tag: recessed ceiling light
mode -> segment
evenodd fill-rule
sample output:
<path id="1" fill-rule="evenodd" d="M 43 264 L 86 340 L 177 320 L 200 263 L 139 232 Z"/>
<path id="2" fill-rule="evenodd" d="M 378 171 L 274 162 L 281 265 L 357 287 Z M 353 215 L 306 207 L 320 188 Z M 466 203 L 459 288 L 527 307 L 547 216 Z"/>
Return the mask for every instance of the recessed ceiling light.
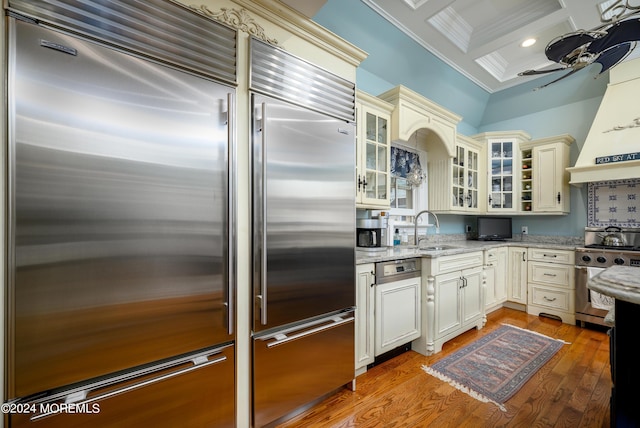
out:
<path id="1" fill-rule="evenodd" d="M 534 38 L 531 38 L 524 40 L 521 44 L 522 47 L 529 47 L 535 44 L 537 40 Z"/>

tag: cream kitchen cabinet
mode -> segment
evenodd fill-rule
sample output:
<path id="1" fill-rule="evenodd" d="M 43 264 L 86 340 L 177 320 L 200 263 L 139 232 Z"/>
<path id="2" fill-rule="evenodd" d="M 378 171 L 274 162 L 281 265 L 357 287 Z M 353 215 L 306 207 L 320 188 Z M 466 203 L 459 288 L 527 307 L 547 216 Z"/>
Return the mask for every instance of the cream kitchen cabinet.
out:
<path id="1" fill-rule="evenodd" d="M 527 248 L 521 247 L 510 247 L 508 249 L 508 269 L 507 276 L 508 280 L 507 295 L 507 306 L 514 308 L 523 310 L 527 302 L 527 264 L 528 252 Z M 517 304 L 513 306 L 508 303 Z"/>
<path id="2" fill-rule="evenodd" d="M 528 296 L 527 313 L 535 315 L 545 314 L 560 318 L 564 323 L 575 324 L 575 303 L 574 264 L 574 252 L 566 250 L 528 248 Z"/>
<path id="3" fill-rule="evenodd" d="M 508 247 L 498 247 L 489 249 L 484 251 L 484 266 L 485 292 L 485 314 L 500 307 L 507 299 L 508 292 L 507 287 L 507 281 Z"/>
<path id="4" fill-rule="evenodd" d="M 375 357 L 388 352 L 419 337 L 421 332 L 421 277 L 415 277 L 382 284 L 376 284 L 375 289 Z"/>
<path id="5" fill-rule="evenodd" d="M 566 170 L 569 166 L 570 145 L 575 141 L 569 134 L 557 136 L 523 143 L 520 146 L 521 160 L 519 167 L 521 196 L 520 197 L 520 209 L 525 212 L 542 213 L 568 213 L 570 209 L 570 199 L 569 178 Z"/>
<path id="6" fill-rule="evenodd" d="M 375 338 L 374 334 L 375 282 L 375 266 L 372 262 L 371 264 L 356 265 L 357 284 L 356 295 L 355 328 L 355 361 L 356 375 L 360 374 L 366 371 L 367 365 L 374 362 L 375 355 L 374 344 Z"/>
<path id="7" fill-rule="evenodd" d="M 455 114 L 406 87 L 399 85 L 377 96 L 395 106 L 391 118 L 391 140 L 410 141 L 416 132 L 420 130 L 426 130 L 425 134 L 428 135 L 429 155 L 436 150 L 444 150 L 450 158 L 455 156 L 456 128 L 462 117 Z"/>
<path id="8" fill-rule="evenodd" d="M 483 328 L 484 306 L 484 296 L 485 292 L 482 277 L 484 256 L 482 251 L 432 258 L 423 258 L 422 323 L 422 335 L 412 342 L 412 349 L 424 355 L 430 355 L 441 351 L 443 343 L 474 327 L 479 329 Z"/>
<path id="9" fill-rule="evenodd" d="M 356 132 L 356 203 L 359 208 L 390 208 L 390 119 L 394 106 L 376 97 L 361 91 L 356 90 L 356 119 L 357 123 Z"/>
<path id="10" fill-rule="evenodd" d="M 444 151 L 431 151 L 428 163 L 429 206 L 431 211 L 453 213 L 477 213 L 485 210 L 486 206 L 484 195 L 486 187 L 485 180 L 486 167 L 484 160 L 486 156 L 485 145 L 468 137 L 458 135 L 455 150 L 455 155 L 452 159 Z"/>
<path id="11" fill-rule="evenodd" d="M 486 143 L 487 156 L 488 160 L 487 167 L 488 186 L 487 193 L 487 212 L 502 212 L 511 213 L 520 210 L 517 202 L 519 196 L 519 178 L 515 169 L 520 162 L 520 144 L 531 139 L 529 135 L 520 131 L 512 131 L 508 132 L 491 132 L 476 135 L 472 138 Z"/>

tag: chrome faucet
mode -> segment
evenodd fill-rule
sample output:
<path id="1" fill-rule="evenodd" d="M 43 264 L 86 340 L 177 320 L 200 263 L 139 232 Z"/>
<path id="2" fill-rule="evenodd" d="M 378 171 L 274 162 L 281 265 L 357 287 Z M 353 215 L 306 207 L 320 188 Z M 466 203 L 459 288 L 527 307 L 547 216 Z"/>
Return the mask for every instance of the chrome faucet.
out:
<path id="1" fill-rule="evenodd" d="M 420 240 L 418 238 L 418 220 L 421 215 L 426 213 L 427 215 L 427 225 L 428 223 L 428 214 L 434 215 L 433 216 L 435 220 L 436 232 L 437 233 L 439 233 L 439 229 L 440 227 L 438 218 L 436 214 L 428 210 L 423 210 L 418 213 L 415 218 L 414 223 L 414 237 L 415 245 L 419 247 Z"/>

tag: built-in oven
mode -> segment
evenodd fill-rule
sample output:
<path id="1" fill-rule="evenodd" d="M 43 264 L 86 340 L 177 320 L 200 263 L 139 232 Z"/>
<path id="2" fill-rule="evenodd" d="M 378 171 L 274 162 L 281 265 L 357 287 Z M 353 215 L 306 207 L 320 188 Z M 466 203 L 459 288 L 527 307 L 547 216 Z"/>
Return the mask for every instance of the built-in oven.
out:
<path id="1" fill-rule="evenodd" d="M 610 228 L 599 228 L 587 227 L 585 231 L 585 247 L 575 249 L 575 302 L 576 320 L 584 327 L 586 322 L 605 326 L 605 318 L 609 311 L 613 308 L 614 302 L 613 298 L 608 297 L 587 288 L 588 279 L 609 267 L 615 265 L 640 267 L 640 229 L 616 229 L 616 240 L 606 239 L 611 237 Z M 617 245 L 605 245 L 612 242 Z"/>

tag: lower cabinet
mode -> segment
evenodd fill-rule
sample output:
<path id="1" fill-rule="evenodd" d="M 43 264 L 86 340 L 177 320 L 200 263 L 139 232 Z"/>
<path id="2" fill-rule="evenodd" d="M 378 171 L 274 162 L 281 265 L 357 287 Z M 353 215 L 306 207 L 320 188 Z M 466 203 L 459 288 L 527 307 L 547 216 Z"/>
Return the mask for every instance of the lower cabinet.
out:
<path id="1" fill-rule="evenodd" d="M 371 264 L 356 265 L 357 282 L 356 297 L 355 326 L 355 360 L 356 376 L 366 371 L 367 365 L 373 363 L 375 357 L 374 353 L 375 329 L 374 319 L 375 283 L 375 266 L 372 262 Z"/>
<path id="2" fill-rule="evenodd" d="M 528 276 L 527 266 L 528 250 L 524 247 L 508 247 L 508 267 L 507 276 L 508 280 L 507 295 L 507 301 L 510 302 L 516 303 L 523 306 L 527 304 L 527 274 Z"/>
<path id="3" fill-rule="evenodd" d="M 376 284 L 375 289 L 375 356 L 388 352 L 419 337 L 421 329 L 420 320 L 420 290 L 421 281 L 420 277 L 416 277 L 383 284 Z"/>
<path id="4" fill-rule="evenodd" d="M 489 312 L 498 308 L 507 300 L 508 291 L 507 290 L 508 252 L 507 247 L 498 247 L 485 250 L 484 277 L 485 275 L 485 312 Z"/>
<path id="5" fill-rule="evenodd" d="M 357 280 L 355 322 L 355 362 L 356 376 L 366 371 L 368 365 L 374 362 L 376 356 L 392 350 L 419 337 L 421 333 L 421 277 L 412 278 L 375 285 L 375 263 L 359 265 L 356 266 Z"/>
<path id="6" fill-rule="evenodd" d="M 441 351 L 443 344 L 449 340 L 474 327 L 479 329 L 483 328 L 485 290 L 483 280 L 483 251 L 432 258 L 423 258 L 422 319 L 422 335 L 412 342 L 412 349 L 424 355 L 430 355 Z"/>
<path id="7" fill-rule="evenodd" d="M 546 314 L 560 318 L 564 323 L 575 324 L 575 304 L 574 251 L 530 248 L 528 252 L 528 296 L 527 313 L 535 315 Z"/>

